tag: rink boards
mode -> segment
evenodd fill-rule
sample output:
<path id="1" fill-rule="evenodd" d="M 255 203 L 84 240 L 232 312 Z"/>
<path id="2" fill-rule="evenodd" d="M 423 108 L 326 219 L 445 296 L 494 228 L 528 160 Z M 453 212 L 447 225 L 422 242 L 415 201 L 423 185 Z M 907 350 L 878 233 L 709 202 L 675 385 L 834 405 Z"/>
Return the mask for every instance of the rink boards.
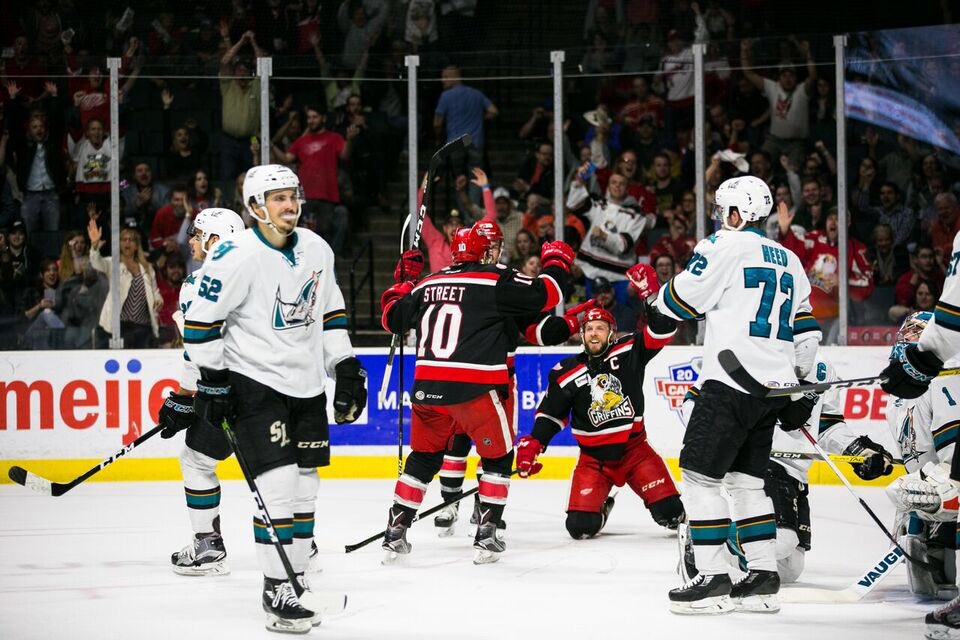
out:
<path id="1" fill-rule="evenodd" d="M 15 463 L 54 480 L 70 480 L 154 426 L 163 398 L 178 385 L 183 353 L 175 350 L 100 351 L 5 352 L 0 358 L 0 482 L 7 483 L 7 468 Z M 387 395 L 378 399 L 386 361 L 386 349 L 358 349 L 358 355 L 368 371 L 368 406 L 355 425 L 335 426 L 328 402 L 333 463 L 320 474 L 332 478 L 395 478 L 397 466 L 398 403 L 397 382 L 400 367 L 395 366 Z M 680 405 L 688 387 L 697 383 L 703 350 L 698 347 L 668 347 L 648 365 L 644 384 L 646 425 L 649 439 L 675 472 L 683 435 Z M 167 440 L 153 438 L 95 477 L 100 480 L 172 480 L 180 478 L 176 457 L 182 445 L 182 436 Z M 547 372 L 559 360 L 578 351 L 574 348 L 521 348 L 516 357 L 518 390 L 518 433 L 529 433 L 537 401 L 545 390 Z M 884 416 L 889 397 L 877 387 L 846 390 L 843 410 L 852 428 L 896 451 Z M 869 347 L 825 347 L 841 379 L 874 375 L 885 366 L 889 349 Z M 541 478 L 567 478 L 575 462 L 576 447 L 568 429 L 552 441 Z M 405 445 L 409 440 L 409 406 L 414 360 L 409 354 L 404 361 L 403 429 Z M 832 473 L 818 462 L 811 473 L 811 483 L 837 483 Z M 240 479 L 239 470 L 231 460 L 222 464 L 222 477 Z M 332 395 L 333 383 L 328 384 L 328 398 Z"/>

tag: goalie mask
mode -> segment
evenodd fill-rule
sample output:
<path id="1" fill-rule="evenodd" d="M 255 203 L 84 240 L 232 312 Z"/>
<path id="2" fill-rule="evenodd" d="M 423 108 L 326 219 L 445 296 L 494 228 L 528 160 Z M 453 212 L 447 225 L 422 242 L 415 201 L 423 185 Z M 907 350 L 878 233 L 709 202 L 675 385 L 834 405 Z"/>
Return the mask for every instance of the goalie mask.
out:
<path id="1" fill-rule="evenodd" d="M 253 167 L 247 171 L 243 187 L 243 199 L 245 207 L 254 219 L 273 228 L 279 232 L 271 221 L 266 210 L 266 198 L 270 192 L 290 189 L 294 190 L 294 197 L 298 204 L 297 219 L 302 211 L 302 206 L 305 200 L 299 178 L 292 170 L 285 166 L 273 164 Z M 254 205 L 264 211 L 264 218 L 259 215 Z"/>
<path id="2" fill-rule="evenodd" d="M 743 176 L 724 181 L 715 191 L 713 217 L 719 221 L 724 229 L 733 230 L 741 230 L 747 223 L 761 221 L 768 216 L 773 205 L 773 199 L 768 185 L 762 180 L 753 176 Z M 730 225 L 729 218 L 735 207 L 741 219 L 740 225 L 735 226 Z"/>
<path id="3" fill-rule="evenodd" d="M 933 317 L 933 312 L 921 311 L 910 315 L 905 319 L 897 333 L 895 343 L 891 351 L 890 358 L 898 360 L 902 357 L 904 351 L 909 345 L 918 343 L 921 334 L 929 322 Z"/>
<path id="4" fill-rule="evenodd" d="M 200 245 L 202 250 L 205 255 L 210 237 L 217 235 L 221 240 L 244 230 L 245 226 L 242 219 L 233 210 L 222 208 L 207 208 L 199 212 L 192 223 L 188 232 L 188 236 L 193 236 L 200 231 Z"/>

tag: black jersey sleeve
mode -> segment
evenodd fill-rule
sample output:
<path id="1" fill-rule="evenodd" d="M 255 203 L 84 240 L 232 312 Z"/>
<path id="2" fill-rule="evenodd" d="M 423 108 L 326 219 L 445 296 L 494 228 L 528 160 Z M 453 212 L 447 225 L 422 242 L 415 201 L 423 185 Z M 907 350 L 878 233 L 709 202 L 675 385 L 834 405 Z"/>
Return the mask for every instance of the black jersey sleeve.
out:
<path id="1" fill-rule="evenodd" d="M 557 266 L 546 267 L 536 279 L 510 269 L 502 273 L 496 287 L 496 302 L 499 311 L 506 315 L 519 315 L 545 311 L 554 308 L 565 298 L 569 288 L 569 275 Z"/>
<path id="2" fill-rule="evenodd" d="M 570 371 L 558 364 L 550 373 L 548 377 L 549 382 L 547 392 L 541 400 L 536 412 L 534 424 L 531 435 L 539 441 L 546 449 L 553 437 L 563 429 L 569 421 L 570 412 L 572 407 L 572 397 L 559 383 L 559 378 Z"/>

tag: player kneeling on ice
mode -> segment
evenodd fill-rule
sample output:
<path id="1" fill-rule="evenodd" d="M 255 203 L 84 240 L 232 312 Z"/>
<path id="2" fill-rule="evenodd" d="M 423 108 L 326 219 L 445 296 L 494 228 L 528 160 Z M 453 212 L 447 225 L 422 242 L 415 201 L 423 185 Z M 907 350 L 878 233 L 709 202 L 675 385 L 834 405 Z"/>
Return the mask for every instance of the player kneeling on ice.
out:
<path id="1" fill-rule="evenodd" d="M 810 310 L 810 283 L 797 256 L 763 234 L 763 226 L 774 202 L 766 183 L 750 175 L 725 181 L 715 192 L 715 212 L 724 228 L 698 243 L 686 269 L 664 285 L 655 304 L 662 313 L 678 320 L 705 319 L 706 333 L 700 393 L 687 426 L 679 459 L 684 481 L 684 502 L 698 575 L 692 582 L 669 592 L 671 612 L 682 614 L 717 614 L 739 609 L 761 612 L 779 612 L 776 548 L 776 520 L 772 501 L 763 489 L 775 424 L 782 411 L 799 413 L 787 398 L 754 398 L 725 372 L 718 357 L 721 350 L 730 349 L 754 378 L 784 386 L 797 384 L 795 345 L 810 340 L 819 343 L 821 332 Z M 733 585 L 728 573 L 725 546 L 731 521 L 735 522 L 737 535 L 747 560 L 748 574 Z M 812 408 L 807 404 L 805 416 L 790 417 L 802 425 Z M 729 495 L 729 504 L 720 490 L 724 487 Z"/>
<path id="2" fill-rule="evenodd" d="M 553 309 L 562 299 L 574 253 L 564 242 L 545 243 L 540 251 L 544 270 L 535 279 L 489 261 L 490 239 L 475 226 L 456 231 L 452 244 L 454 264 L 421 280 L 418 285 L 412 281 L 399 282 L 386 291 L 381 298 L 383 328 L 401 335 L 412 327 L 417 327 L 417 351 L 411 420 L 411 452 L 395 488 L 394 503 L 390 509 L 382 548 L 387 552 L 384 563 L 392 563 L 412 550 L 405 536 L 426 493 L 427 486 L 441 468 L 446 447 L 455 433 L 464 433 L 475 442 L 484 469 L 479 486 L 480 504 L 478 525 L 474 543 L 476 564 L 495 562 L 505 549 L 505 542 L 495 534 L 507 499 L 514 457 L 514 429 L 513 404 L 508 402 L 510 378 L 507 357 L 516 341 L 512 317 Z"/>
<path id="3" fill-rule="evenodd" d="M 830 453 L 864 457 L 862 462 L 850 463 L 854 472 L 860 479 L 873 480 L 892 473 L 892 455 L 865 435 L 856 435 L 846 423 L 842 410 L 842 397 L 839 388 L 833 388 L 825 393 L 802 399 L 793 412 L 781 412 L 773 438 L 773 449 L 778 452 L 815 453 L 798 428 L 802 426 L 815 434 L 819 447 Z M 776 554 L 778 575 L 781 583 L 796 583 L 805 567 L 805 553 L 811 550 L 812 529 L 808 496 L 809 470 L 815 460 L 812 455 L 797 458 L 773 456 L 769 459 L 764 480 L 764 491 L 772 498 L 776 520 Z M 801 364 L 802 358 L 798 356 L 798 368 L 810 374 L 801 377 L 812 384 L 839 380 L 832 365 L 820 351 L 812 365 Z M 746 560 L 735 529 L 732 525 L 726 543 L 730 552 L 729 561 L 740 571 L 746 571 Z M 688 391 L 683 404 L 684 419 L 688 420 L 699 392 L 696 386 Z M 688 544 L 684 550 L 686 562 L 682 566 L 689 571 L 692 548 Z M 804 403 L 813 405 L 809 417 L 804 420 Z M 695 572 L 684 574 L 685 579 L 693 579 Z"/>
<path id="4" fill-rule="evenodd" d="M 533 476 L 543 467 L 537 458 L 568 422 L 580 448 L 580 455 L 574 471 L 567 509 L 566 529 L 574 539 L 594 537 L 603 527 L 613 506 L 612 488 L 628 484 L 642 499 L 654 520 L 663 527 L 674 529 L 684 520 L 683 505 L 666 465 L 647 440 L 643 418 L 644 402 L 642 388 L 646 365 L 673 338 L 677 323 L 647 304 L 648 325 L 641 330 L 615 341 L 616 325 L 613 315 L 601 308 L 592 308 L 584 313 L 580 325 L 580 335 L 584 348 L 583 353 L 562 360 L 550 371 L 548 391 L 538 405 L 532 433 L 521 438 L 517 450 L 517 468 L 521 477 Z M 642 301 L 655 294 L 659 287 L 653 268 L 644 263 L 631 268 L 630 279 Z"/>
<path id="5" fill-rule="evenodd" d="M 170 557 L 174 573 L 191 576 L 228 574 L 227 553 L 220 532 L 219 507 L 221 496 L 220 486 L 215 470 L 217 463 L 231 456 L 230 446 L 221 427 L 195 418 L 194 398 L 200 373 L 198 367 L 185 355 L 179 388 L 166 399 L 159 412 L 159 423 L 163 428 L 159 435 L 168 439 L 181 430 L 186 430 L 185 443 L 179 458 L 190 522 L 194 533 L 194 541 Z M 211 250 L 217 242 L 228 239 L 245 229 L 241 217 L 230 209 L 208 208 L 198 213 L 189 232 L 189 243 L 193 259 L 200 264 L 211 255 Z M 173 315 L 180 334 L 184 334 L 183 311 L 190 307 L 198 293 L 198 270 L 185 279 L 179 293 L 179 310 Z"/>
<path id="6" fill-rule="evenodd" d="M 911 556 L 925 560 L 940 571 L 935 571 L 912 562 L 907 563 L 909 585 L 912 593 L 924 596 L 949 600 L 957 595 L 955 549 L 958 502 L 956 485 L 949 479 L 950 467 L 954 454 L 956 437 L 960 424 L 960 376 L 953 375 L 935 378 L 924 393 L 916 399 L 892 398 L 887 411 L 887 421 L 894 439 L 897 443 L 908 474 L 897 479 L 887 487 L 887 493 L 897 508 L 896 533 L 902 546 Z M 891 358 L 899 360 L 899 354 L 911 346 L 915 346 L 922 332 L 933 317 L 932 312 L 917 312 L 908 317 L 899 330 Z"/>
<path id="7" fill-rule="evenodd" d="M 316 495 L 320 483 L 316 468 L 329 465 L 329 433 L 324 390 L 329 377 L 336 378 L 333 406 L 336 423 L 354 422 L 366 406 L 365 373 L 353 352 L 348 333 L 343 297 L 334 276 L 334 255 L 328 244 L 313 232 L 297 227 L 303 199 L 299 179 L 290 169 L 279 165 L 263 165 L 248 170 L 243 187 L 244 203 L 257 225 L 217 244 L 198 274 L 197 294 L 185 314 L 184 341 L 189 357 L 201 370 L 195 403 L 197 416 L 213 428 L 228 424 L 236 441 L 234 445 L 252 488 L 258 491 L 257 515 L 252 519 L 258 562 L 264 575 L 262 602 L 268 630 L 303 634 L 319 623 L 321 595 L 308 589 L 303 578 L 312 541 Z"/>

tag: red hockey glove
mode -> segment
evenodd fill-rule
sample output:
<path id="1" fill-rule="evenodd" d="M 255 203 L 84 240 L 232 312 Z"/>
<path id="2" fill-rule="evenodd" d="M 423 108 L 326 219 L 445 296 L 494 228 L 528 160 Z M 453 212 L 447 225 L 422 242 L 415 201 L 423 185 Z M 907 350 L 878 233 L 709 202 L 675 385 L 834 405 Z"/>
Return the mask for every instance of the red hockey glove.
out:
<path id="1" fill-rule="evenodd" d="M 550 266 L 559 266 L 564 272 L 569 272 L 575 257 L 575 253 L 569 245 L 562 241 L 546 242 L 541 249 L 541 262 L 544 269 Z"/>
<path id="2" fill-rule="evenodd" d="M 569 329 L 571 336 L 578 334 L 580 327 L 580 322 L 578 318 L 578 314 L 588 311 L 596 306 L 596 300 L 592 298 L 585 302 L 570 308 L 564 314 L 563 319 L 566 323 Z"/>
<path id="3" fill-rule="evenodd" d="M 517 444 L 515 460 L 518 474 L 521 478 L 526 478 L 539 472 L 542 468 L 542 464 L 537 461 L 537 457 L 544 451 L 544 447 L 538 440 L 529 435 L 522 437 Z"/>
<path id="4" fill-rule="evenodd" d="M 392 332 L 386 321 L 389 308 L 412 291 L 415 285 L 411 280 L 405 282 L 397 283 L 389 288 L 382 294 L 381 298 L 382 320 L 381 318 L 382 325 L 387 332 Z"/>
<path id="5" fill-rule="evenodd" d="M 424 267 L 424 258 L 422 252 L 418 249 L 414 248 L 403 252 L 394 271 L 394 281 L 397 283 L 404 281 L 417 281 Z"/>
<path id="6" fill-rule="evenodd" d="M 651 265 L 640 263 L 627 270 L 626 275 L 631 284 L 636 290 L 640 300 L 644 300 L 659 291 L 660 285 L 656 275 L 656 271 Z"/>

